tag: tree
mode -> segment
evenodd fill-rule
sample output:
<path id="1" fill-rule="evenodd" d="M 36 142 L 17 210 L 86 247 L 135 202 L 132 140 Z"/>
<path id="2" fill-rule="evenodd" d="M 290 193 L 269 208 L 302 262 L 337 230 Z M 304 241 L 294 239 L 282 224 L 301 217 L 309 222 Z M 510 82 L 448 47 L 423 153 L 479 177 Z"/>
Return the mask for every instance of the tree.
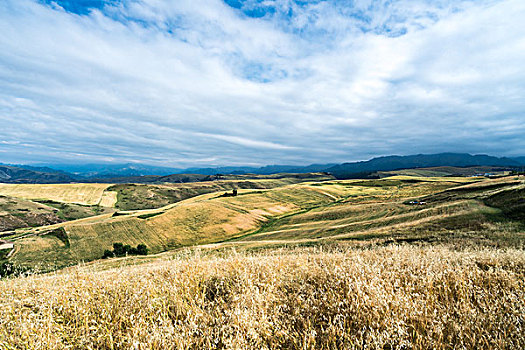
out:
<path id="1" fill-rule="evenodd" d="M 124 245 L 121 243 L 113 243 L 113 251 L 109 250 L 105 250 L 102 258 L 120 257 L 128 255 L 148 255 L 148 247 L 144 244 L 138 244 L 136 248 L 129 245 Z"/>
<path id="2" fill-rule="evenodd" d="M 146 245 L 144 244 L 138 244 L 136 250 L 138 255 L 147 255 L 148 253 L 148 249 Z"/>
<path id="3" fill-rule="evenodd" d="M 120 256 L 124 256 L 126 253 L 124 246 L 122 243 L 113 243 L 113 252 L 115 256 L 120 257 Z"/>
<path id="4" fill-rule="evenodd" d="M 133 248 L 129 245 L 124 245 L 123 250 L 124 248 L 124 255 L 131 255 L 134 248 Z"/>

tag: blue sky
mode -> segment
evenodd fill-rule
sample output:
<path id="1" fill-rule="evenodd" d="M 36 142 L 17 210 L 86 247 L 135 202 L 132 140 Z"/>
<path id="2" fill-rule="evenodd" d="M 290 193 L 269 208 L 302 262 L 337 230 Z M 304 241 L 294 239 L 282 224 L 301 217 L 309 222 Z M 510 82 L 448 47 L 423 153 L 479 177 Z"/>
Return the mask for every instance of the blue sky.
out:
<path id="1" fill-rule="evenodd" d="M 512 156 L 525 155 L 525 2 L 520 0 L 353 0 L 302 0 L 111 0 L 1 0 L 0 11 L 0 162 L 23 163 L 54 162 L 138 162 L 174 166 L 301 164 L 361 160 L 380 155 L 426 153 L 452 151 Z"/>

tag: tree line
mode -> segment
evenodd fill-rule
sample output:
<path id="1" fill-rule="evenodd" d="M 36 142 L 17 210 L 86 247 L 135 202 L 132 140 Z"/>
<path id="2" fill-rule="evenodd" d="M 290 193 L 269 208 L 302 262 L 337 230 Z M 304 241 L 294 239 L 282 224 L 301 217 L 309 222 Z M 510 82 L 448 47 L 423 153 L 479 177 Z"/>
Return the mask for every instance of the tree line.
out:
<path id="1" fill-rule="evenodd" d="M 113 250 L 105 250 L 102 258 L 121 257 L 131 255 L 148 255 L 148 247 L 144 244 L 138 244 L 136 248 L 129 245 L 125 245 L 122 243 L 113 243 Z"/>

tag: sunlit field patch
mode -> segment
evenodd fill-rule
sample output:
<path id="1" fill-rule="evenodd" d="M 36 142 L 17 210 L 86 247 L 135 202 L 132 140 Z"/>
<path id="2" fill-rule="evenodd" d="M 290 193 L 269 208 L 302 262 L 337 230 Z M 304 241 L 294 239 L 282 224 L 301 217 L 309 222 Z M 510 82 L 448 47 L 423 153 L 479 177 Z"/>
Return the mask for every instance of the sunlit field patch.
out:
<path id="1" fill-rule="evenodd" d="M 180 255 L 174 260 L 160 260 L 144 265 L 121 267 L 98 272 L 89 267 L 74 268 L 58 274 L 0 281 L 2 300 L 0 311 L 0 343 L 7 349 L 62 349 L 66 348 L 101 349 L 267 349 L 392 348 L 428 349 L 473 348 L 494 349 L 524 347 L 525 283 L 525 256 L 522 250 L 498 250 L 488 249 L 459 251 L 443 246 L 430 247 L 394 246 L 361 250 L 342 246 L 326 248 L 284 249 L 254 254 L 233 252 L 224 254 L 201 256 L 193 250 Z"/>

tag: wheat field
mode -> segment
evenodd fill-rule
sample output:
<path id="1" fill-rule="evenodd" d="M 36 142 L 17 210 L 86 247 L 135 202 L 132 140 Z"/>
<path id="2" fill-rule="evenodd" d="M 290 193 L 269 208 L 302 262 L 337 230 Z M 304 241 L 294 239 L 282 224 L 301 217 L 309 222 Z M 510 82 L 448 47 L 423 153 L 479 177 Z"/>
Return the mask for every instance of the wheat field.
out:
<path id="1" fill-rule="evenodd" d="M 328 247 L 284 249 L 254 253 L 232 251 L 210 254 L 195 250 L 186 250 L 176 255 L 138 266 L 123 266 L 97 272 L 96 265 L 72 268 L 59 273 L 0 281 L 0 349 L 7 349 L 401 349 L 516 349 L 525 348 L 525 254 L 523 250 L 505 249 L 453 249 L 447 246 L 394 246 L 359 249 L 340 245 Z"/>
<path id="2" fill-rule="evenodd" d="M 406 198 L 428 195 L 471 182 L 471 179 L 442 178 L 417 178 L 395 177 L 390 179 L 332 181 L 297 184 L 270 189 L 248 190 L 239 190 L 239 195 L 234 197 L 221 197 L 222 192 L 206 194 L 168 205 L 158 209 L 121 212 L 118 216 L 104 215 L 62 223 L 47 228 L 38 228 L 26 231 L 24 237 L 16 240 L 16 250 L 10 259 L 14 263 L 28 267 L 49 270 L 100 258 L 105 249 L 111 249 L 113 242 L 124 242 L 131 245 L 146 244 L 153 254 L 190 245 L 216 243 L 234 239 L 249 241 L 288 241 L 329 239 L 336 237 L 345 239 L 365 236 L 390 237 L 393 229 L 407 231 L 423 225 L 434 225 L 445 219 L 451 218 L 457 220 L 474 213 L 481 215 L 487 208 L 477 201 L 463 199 L 424 207 L 407 206 L 404 202 Z M 63 226 L 68 238 L 66 243 L 46 231 Z"/>
<path id="3" fill-rule="evenodd" d="M 114 206 L 117 200 L 116 193 L 111 191 L 106 192 L 106 189 L 112 185 L 95 183 L 89 184 L 80 183 L 78 184 L 0 184 L 0 195 L 4 195 L 33 200 L 42 199 L 60 202 L 73 203 L 87 205 L 98 205 L 110 207 Z"/>
<path id="4" fill-rule="evenodd" d="M 427 180 L 399 177 L 380 180 L 329 181 L 286 186 L 269 190 L 240 190 L 237 197 L 225 197 L 220 193 L 205 194 L 157 209 L 106 214 L 21 232 L 9 261 L 35 267 L 23 277 L 0 279 L 0 349 L 380 349 L 525 349 L 525 260 L 522 198 L 525 184 L 518 179 L 510 178 L 462 185 L 471 181 L 440 178 Z M 113 241 L 134 245 L 144 242 L 155 255 L 97 260 Z M 91 261 L 46 274 L 32 274 L 83 261 Z M 65 235 L 46 234 L 49 229 L 63 227 Z M 426 205 L 410 205 L 411 198 L 429 201 Z"/>

